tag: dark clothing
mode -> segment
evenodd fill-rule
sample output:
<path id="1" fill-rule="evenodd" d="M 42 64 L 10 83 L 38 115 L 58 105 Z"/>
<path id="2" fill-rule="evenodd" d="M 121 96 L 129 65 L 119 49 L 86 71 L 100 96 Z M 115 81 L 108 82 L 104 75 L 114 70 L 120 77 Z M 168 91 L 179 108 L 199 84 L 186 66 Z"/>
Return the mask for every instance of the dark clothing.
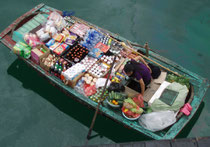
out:
<path id="1" fill-rule="evenodd" d="M 127 86 L 132 89 L 140 93 L 141 93 L 141 88 L 140 83 L 134 80 L 130 80 L 129 84 Z M 147 88 L 147 86 L 150 82 L 147 84 L 145 84 L 145 91 Z"/>
<path id="2" fill-rule="evenodd" d="M 135 78 L 139 81 L 140 79 L 144 79 L 143 80 L 146 86 L 147 85 L 150 83 L 151 79 L 151 75 L 150 71 L 147 67 L 147 66 L 142 63 L 138 63 L 138 67 L 140 67 L 135 69 L 133 74 L 130 76 Z M 135 60 L 131 59 L 131 63 L 133 62 L 137 62 Z"/>
<path id="3" fill-rule="evenodd" d="M 155 79 L 159 77 L 161 73 L 161 71 L 159 67 L 157 66 L 152 65 L 154 64 L 149 63 L 148 65 L 152 71 L 152 74 L 151 75 L 153 79 Z"/>

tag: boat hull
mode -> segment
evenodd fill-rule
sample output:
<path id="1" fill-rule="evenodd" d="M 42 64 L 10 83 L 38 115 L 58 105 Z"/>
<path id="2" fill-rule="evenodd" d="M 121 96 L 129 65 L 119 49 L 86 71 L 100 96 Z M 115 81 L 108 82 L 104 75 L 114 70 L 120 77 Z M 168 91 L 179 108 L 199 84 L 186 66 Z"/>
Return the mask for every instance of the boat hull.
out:
<path id="1" fill-rule="evenodd" d="M 101 106 L 99 110 L 101 113 L 114 120 L 119 123 L 123 124 L 126 127 L 130 128 L 146 135 L 152 138 L 157 140 L 164 139 L 172 139 L 176 137 L 190 120 L 196 112 L 200 105 L 209 86 L 209 81 L 206 79 L 196 74 L 169 60 L 149 50 L 149 58 L 170 69 L 182 75 L 184 75 L 190 79 L 190 81 L 194 88 L 194 96 L 191 104 L 193 108 L 190 115 L 181 117 L 177 122 L 166 131 L 155 132 L 155 133 L 148 130 L 139 125 L 137 121 L 133 122 L 127 120 L 122 116 L 120 112 L 118 113 L 114 112 L 107 107 Z M 86 105 L 89 107 L 96 109 L 98 104 L 89 99 L 84 96 L 68 86 L 64 85 L 61 80 L 54 76 L 53 76 L 44 70 L 39 66 L 31 61 L 32 60 L 27 60 L 21 57 L 18 57 L 22 60 L 27 64 L 35 69 L 39 73 L 43 76 L 50 81 L 51 84 L 58 87 L 73 98 L 81 103 Z M 56 11 L 61 12 L 44 4 L 40 4 L 23 15 L 16 20 L 7 28 L 0 34 L 0 38 L 2 43 L 12 50 L 12 49 L 16 42 L 12 41 L 11 33 L 14 27 L 18 26 L 25 18 L 26 20 L 28 16 L 38 11 L 48 12 L 56 10 Z M 127 41 L 127 39 L 112 33 L 108 32 L 114 37 L 119 39 L 123 41 Z M 101 30 L 104 30 L 88 22 L 85 22 Z M 145 51 L 141 48 L 137 48 L 143 51 Z"/>

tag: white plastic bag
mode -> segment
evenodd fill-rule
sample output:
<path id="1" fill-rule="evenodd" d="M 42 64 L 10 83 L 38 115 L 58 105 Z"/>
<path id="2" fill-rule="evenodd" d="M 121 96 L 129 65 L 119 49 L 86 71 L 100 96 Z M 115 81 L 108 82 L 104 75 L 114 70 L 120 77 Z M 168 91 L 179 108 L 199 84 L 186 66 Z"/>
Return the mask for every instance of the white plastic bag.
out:
<path id="1" fill-rule="evenodd" d="M 106 79 L 107 78 L 98 78 L 98 80 L 96 82 L 96 88 L 103 87 L 105 85 Z M 108 88 L 111 83 L 110 80 L 108 80 L 107 86 Z"/>
<path id="2" fill-rule="evenodd" d="M 171 125 L 176 122 L 176 114 L 178 114 L 173 112 L 175 111 L 160 111 L 158 112 L 154 112 L 147 114 L 142 115 L 139 120 L 140 125 L 141 125 L 145 128 L 153 132 L 162 130 L 167 127 Z"/>

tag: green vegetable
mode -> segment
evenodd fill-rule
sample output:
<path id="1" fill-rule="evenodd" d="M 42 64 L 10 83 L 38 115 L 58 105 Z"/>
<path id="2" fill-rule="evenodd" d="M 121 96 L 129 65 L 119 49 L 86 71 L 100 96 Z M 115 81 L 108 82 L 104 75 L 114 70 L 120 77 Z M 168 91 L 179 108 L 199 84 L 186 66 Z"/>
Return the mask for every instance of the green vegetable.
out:
<path id="1" fill-rule="evenodd" d="M 137 109 L 135 108 L 131 108 L 130 111 L 134 113 L 141 114 L 143 113 L 143 109 L 141 108 Z"/>
<path id="2" fill-rule="evenodd" d="M 146 113 L 151 113 L 152 111 L 151 107 L 148 107 L 146 111 Z"/>
<path id="3" fill-rule="evenodd" d="M 171 82 L 176 82 L 182 84 L 182 85 L 186 85 L 188 89 L 190 88 L 190 84 L 189 79 L 183 76 L 179 77 L 173 74 L 168 74 L 166 80 L 167 81 L 173 83 Z"/>
<path id="4" fill-rule="evenodd" d="M 126 99 L 123 101 L 129 103 L 134 107 L 137 107 L 137 104 L 130 98 Z"/>

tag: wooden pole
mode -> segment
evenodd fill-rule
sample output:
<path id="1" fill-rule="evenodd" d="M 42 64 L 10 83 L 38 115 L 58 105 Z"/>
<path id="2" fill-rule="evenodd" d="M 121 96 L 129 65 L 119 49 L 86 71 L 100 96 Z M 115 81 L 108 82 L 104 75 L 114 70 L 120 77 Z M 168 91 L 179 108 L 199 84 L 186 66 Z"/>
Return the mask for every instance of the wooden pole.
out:
<path id="1" fill-rule="evenodd" d="M 151 59 L 144 55 L 140 53 L 135 51 L 135 53 L 148 60 L 159 66 L 164 69 L 178 76 L 182 76 L 176 72 L 175 72 L 164 66 Z M 124 43 L 121 44 L 126 48 L 134 51 L 133 49 L 129 47 Z"/>
<path id="2" fill-rule="evenodd" d="M 99 109 L 100 106 L 104 99 L 104 97 L 103 99 L 104 95 L 107 85 L 109 79 L 111 74 L 112 70 L 113 69 L 116 58 L 116 54 L 114 57 L 114 60 L 113 61 L 107 77 L 105 84 L 103 88 L 103 89 L 102 93 L 100 97 L 100 101 L 97 106 L 97 108 L 94 115 L 93 119 L 91 123 L 91 125 L 89 129 L 87 137 L 86 144 L 87 146 L 87 143 L 90 138 L 92 131 L 93 128 L 95 123 L 96 119 Z"/>
<path id="3" fill-rule="evenodd" d="M 146 42 L 144 46 L 144 47 L 146 50 L 146 55 L 148 58 L 149 54 L 149 49 L 148 42 Z"/>
<path id="4" fill-rule="evenodd" d="M 133 46 L 144 48 L 144 46 L 137 44 L 131 42 L 130 44 Z M 157 52 L 149 48 L 148 49 L 148 50 L 153 52 L 156 53 L 157 53 Z"/>

